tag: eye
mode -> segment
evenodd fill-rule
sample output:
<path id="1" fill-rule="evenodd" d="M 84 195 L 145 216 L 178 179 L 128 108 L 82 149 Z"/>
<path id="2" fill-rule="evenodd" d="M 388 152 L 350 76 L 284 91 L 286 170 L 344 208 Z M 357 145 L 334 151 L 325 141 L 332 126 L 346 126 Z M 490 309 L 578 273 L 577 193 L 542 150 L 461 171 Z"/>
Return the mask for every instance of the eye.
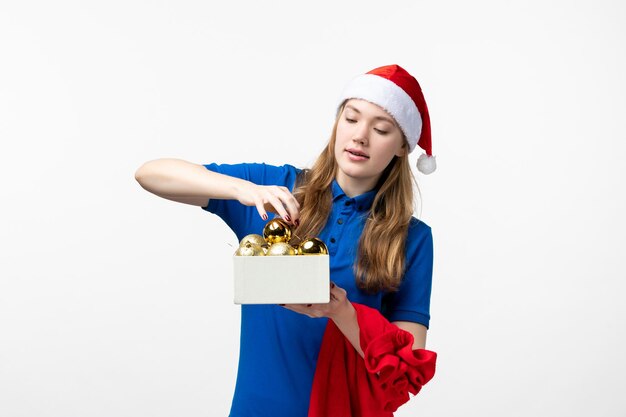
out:
<path id="1" fill-rule="evenodd" d="M 388 134 L 389 132 L 378 129 L 375 128 L 374 130 L 379 133 L 379 134 L 384 135 Z"/>
<path id="2" fill-rule="evenodd" d="M 347 116 L 345 119 L 348 123 L 355 123 L 356 121 L 356 120 L 348 118 Z"/>

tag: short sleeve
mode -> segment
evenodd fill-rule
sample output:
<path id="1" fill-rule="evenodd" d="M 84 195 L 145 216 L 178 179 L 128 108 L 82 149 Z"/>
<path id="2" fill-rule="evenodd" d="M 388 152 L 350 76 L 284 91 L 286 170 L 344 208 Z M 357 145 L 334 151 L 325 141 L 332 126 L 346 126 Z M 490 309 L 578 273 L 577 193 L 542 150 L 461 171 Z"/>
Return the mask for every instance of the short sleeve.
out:
<path id="1" fill-rule="evenodd" d="M 386 295 L 384 300 L 385 308 L 385 315 L 389 321 L 407 321 L 421 324 L 428 328 L 430 320 L 430 303 L 432 283 L 433 261 L 433 241 L 431 228 L 422 221 L 413 218 L 409 227 L 406 251 L 407 255 L 405 275 L 398 291 Z"/>
<path id="2" fill-rule="evenodd" d="M 259 185 L 273 185 L 284 186 L 292 190 L 295 184 L 296 176 L 300 170 L 291 165 L 275 166 L 262 163 L 227 164 L 217 164 L 213 163 L 203 165 L 207 170 L 247 180 Z M 239 239 L 250 233 L 260 233 L 264 224 L 257 211 L 256 207 L 246 206 L 235 200 L 210 199 L 207 205 L 201 208 L 217 215 L 232 229 Z"/>

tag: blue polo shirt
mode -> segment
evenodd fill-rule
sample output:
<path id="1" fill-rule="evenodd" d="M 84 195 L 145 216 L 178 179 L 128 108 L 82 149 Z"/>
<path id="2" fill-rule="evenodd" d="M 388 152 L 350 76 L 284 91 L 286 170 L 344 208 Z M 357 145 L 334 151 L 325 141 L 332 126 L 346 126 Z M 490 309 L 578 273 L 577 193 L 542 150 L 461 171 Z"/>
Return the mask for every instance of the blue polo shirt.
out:
<path id="1" fill-rule="evenodd" d="M 239 365 L 235 390 L 230 417 L 306 417 L 318 353 L 327 322 L 327 318 L 311 318 L 276 305 L 242 305 Z M 348 299 L 381 310 L 389 321 L 410 321 L 429 326 L 429 313 L 433 257 L 433 244 L 430 226 L 414 218 L 411 219 L 406 245 L 406 272 L 398 292 L 367 294 L 357 288 L 353 270 L 359 238 L 375 195 L 376 189 L 350 199 L 334 180 L 332 186 L 333 204 L 327 224 L 318 237 L 328 245 L 331 280 L 347 291 Z M 297 174 L 300 170 L 290 165 L 276 166 L 255 163 L 251 164 L 204 164 L 208 170 L 244 179 L 260 185 L 278 185 L 293 190 Z M 233 230 L 239 241 L 249 233 L 261 234 L 266 222 L 262 220 L 255 207 L 244 206 L 236 200 L 211 199 L 203 209 L 219 216 Z M 231 277 L 213 277 L 213 279 L 231 279 Z"/>

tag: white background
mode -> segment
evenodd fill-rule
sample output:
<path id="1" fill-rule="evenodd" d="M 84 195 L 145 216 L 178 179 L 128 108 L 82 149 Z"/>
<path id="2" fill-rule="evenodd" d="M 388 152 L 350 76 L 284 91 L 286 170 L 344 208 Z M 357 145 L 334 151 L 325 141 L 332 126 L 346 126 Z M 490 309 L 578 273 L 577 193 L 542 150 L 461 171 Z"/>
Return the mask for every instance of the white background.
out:
<path id="1" fill-rule="evenodd" d="M 434 153 L 440 166 L 432 176 L 418 176 L 423 198 L 421 218 L 433 227 L 436 254 L 428 347 L 439 353 L 437 374 L 421 393 L 398 411 L 396 416 L 626 416 L 625 234 L 626 80 L 626 6 L 620 1 L 389 1 L 292 2 L 124 1 L 92 2 L 64 1 L 3 1 L 0 6 L 0 237 L 0 415 L 4 417 L 225 416 L 229 410 L 238 356 L 239 314 L 228 273 L 236 238 L 218 218 L 196 207 L 167 201 L 144 191 L 134 179 L 135 169 L 148 160 L 169 156 L 195 162 L 261 162 L 309 166 L 329 137 L 337 94 L 350 77 L 395 62 L 412 72 L 422 85 L 431 115 Z"/>

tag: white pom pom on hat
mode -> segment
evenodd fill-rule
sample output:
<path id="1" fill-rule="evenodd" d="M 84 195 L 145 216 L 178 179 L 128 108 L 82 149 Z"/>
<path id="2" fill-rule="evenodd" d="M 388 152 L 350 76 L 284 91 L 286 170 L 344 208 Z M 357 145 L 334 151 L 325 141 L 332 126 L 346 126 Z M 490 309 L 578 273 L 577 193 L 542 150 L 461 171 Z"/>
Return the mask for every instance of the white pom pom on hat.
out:
<path id="1" fill-rule="evenodd" d="M 399 65 L 388 65 L 373 69 L 352 79 L 345 87 L 339 98 L 338 110 L 344 101 L 351 98 L 362 99 L 378 105 L 387 111 L 396 121 L 402 130 L 409 144 L 409 152 L 413 151 L 417 145 L 426 152 L 418 158 L 417 167 L 420 172 L 428 175 L 436 170 L 436 162 L 432 152 L 430 121 L 428 110 L 421 88 L 417 80 Z"/>

